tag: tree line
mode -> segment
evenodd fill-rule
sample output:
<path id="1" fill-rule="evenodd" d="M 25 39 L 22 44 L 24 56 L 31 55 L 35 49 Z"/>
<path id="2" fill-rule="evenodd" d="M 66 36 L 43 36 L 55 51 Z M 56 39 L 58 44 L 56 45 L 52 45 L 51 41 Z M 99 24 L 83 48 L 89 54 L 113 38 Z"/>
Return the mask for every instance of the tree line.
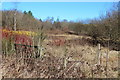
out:
<path id="1" fill-rule="evenodd" d="M 68 21 L 65 19 L 61 21 L 60 21 L 58 17 L 55 21 L 53 17 L 48 17 L 46 20 L 42 21 L 42 19 L 36 19 L 33 15 L 31 11 L 25 12 L 27 11 L 22 12 L 13 10 L 6 10 L 2 11 L 2 27 L 4 28 L 8 28 L 13 29 L 14 23 L 14 17 L 16 17 L 17 21 L 16 19 L 16 24 L 17 30 L 34 30 L 34 31 L 43 26 L 45 30 L 52 30 L 57 29 L 65 31 L 66 30 L 70 31 L 74 31 L 77 35 L 82 34 L 84 34 L 90 36 L 96 41 L 106 41 L 104 40 L 108 41 L 115 42 L 117 43 L 115 44 L 120 43 L 120 29 L 118 24 L 119 22 L 119 13 L 118 6 L 117 8 L 113 8 L 113 10 L 109 11 L 107 11 L 105 15 L 95 19 L 90 20 L 87 24 L 83 22 L 80 22 Z M 14 16 L 14 14 L 15 13 L 18 15 Z"/>

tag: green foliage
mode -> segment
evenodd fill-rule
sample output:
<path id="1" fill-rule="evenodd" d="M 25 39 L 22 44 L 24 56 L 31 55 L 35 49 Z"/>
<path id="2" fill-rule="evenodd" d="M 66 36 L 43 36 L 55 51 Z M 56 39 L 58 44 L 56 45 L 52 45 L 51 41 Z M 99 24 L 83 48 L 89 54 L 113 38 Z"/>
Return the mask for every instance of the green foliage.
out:
<path id="1" fill-rule="evenodd" d="M 30 11 L 28 11 L 28 15 L 33 16 L 32 12 Z"/>
<path id="2" fill-rule="evenodd" d="M 24 14 L 27 14 L 26 10 L 25 12 L 24 10 Z"/>
<path id="3" fill-rule="evenodd" d="M 25 10 L 24 13 L 24 14 L 28 15 L 32 17 L 34 17 L 31 11 L 26 12 Z"/>

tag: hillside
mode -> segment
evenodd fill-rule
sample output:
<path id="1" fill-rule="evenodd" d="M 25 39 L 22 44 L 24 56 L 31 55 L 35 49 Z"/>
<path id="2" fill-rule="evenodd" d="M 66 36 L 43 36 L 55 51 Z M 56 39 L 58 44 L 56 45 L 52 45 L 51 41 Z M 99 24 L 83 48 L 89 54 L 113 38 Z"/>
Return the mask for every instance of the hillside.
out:
<path id="1" fill-rule="evenodd" d="M 120 47 L 119 48 L 120 42 L 120 31 L 118 23 L 118 12 L 115 8 L 114 10 L 106 12 L 106 15 L 102 16 L 98 17 L 100 18 L 90 20 L 90 21 L 85 23 L 81 21 L 80 22 L 68 21 L 66 20 L 60 21 L 59 18 L 55 21 L 53 17 L 45 19 L 47 20 L 36 19 L 33 15 L 31 11 L 25 11 L 23 12 L 15 10 L 3 10 L 2 13 L 2 27 L 0 30 L 2 33 L 2 41 L 1 39 L 2 47 L 2 56 L 0 70 L 2 70 L 2 77 L 5 78 L 117 78 L 119 75 L 118 71 L 119 69 L 118 63 L 119 59 L 119 55 Z"/>
<path id="2" fill-rule="evenodd" d="M 97 58 L 98 56 L 99 51 L 97 46 L 88 45 L 90 44 L 84 40 L 91 37 L 80 36 L 67 34 L 56 34 L 58 35 L 52 34 L 47 35 L 50 37 L 46 38 L 43 44 L 45 49 L 44 51 L 44 55 L 42 59 L 27 58 L 25 59 L 25 63 L 23 63 L 23 59 L 18 57 L 17 58 L 13 57 L 16 55 L 14 54 L 10 54 L 13 56 L 3 57 L 3 66 L 2 64 L 3 76 L 5 78 L 31 78 L 29 77 L 36 78 L 71 78 L 69 77 L 74 78 L 94 77 L 99 78 L 99 77 L 104 78 L 106 77 L 106 55 L 108 51 L 108 48 L 103 47 L 102 46 L 100 51 L 101 55 L 101 59 L 100 57 L 101 62 L 99 66 L 98 62 L 99 58 Z M 108 63 L 107 72 L 107 77 L 111 78 L 112 77 L 116 78 L 118 73 L 118 51 L 110 50 L 109 53 Z M 53 40 L 54 39 L 59 39 L 66 40 L 66 43 L 64 44 L 60 44 L 60 46 L 56 45 Z M 16 60 L 18 61 L 20 62 L 16 62 Z M 80 40 L 81 38 L 81 42 Z M 51 42 L 52 41 L 54 42 Z M 64 62 L 65 61 L 67 62 Z"/>

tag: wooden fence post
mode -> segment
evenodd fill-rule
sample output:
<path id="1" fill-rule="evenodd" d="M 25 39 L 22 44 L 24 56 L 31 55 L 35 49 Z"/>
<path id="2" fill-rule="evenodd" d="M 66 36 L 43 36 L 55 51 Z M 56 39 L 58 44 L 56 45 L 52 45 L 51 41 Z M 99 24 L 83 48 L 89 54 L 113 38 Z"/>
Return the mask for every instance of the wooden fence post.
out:
<path id="1" fill-rule="evenodd" d="M 108 75 L 108 63 L 109 51 L 109 44 L 110 44 L 108 40 L 108 49 L 106 55 L 106 79 Z"/>
<path id="2" fill-rule="evenodd" d="M 98 61 L 97 66 L 99 73 L 100 78 L 101 76 L 101 46 L 102 45 L 98 44 Z"/>
<path id="3" fill-rule="evenodd" d="M 99 43 L 98 45 L 98 54 L 97 52 L 98 56 L 97 58 L 98 62 L 98 65 L 101 65 L 101 51 L 100 53 L 101 47 Z"/>

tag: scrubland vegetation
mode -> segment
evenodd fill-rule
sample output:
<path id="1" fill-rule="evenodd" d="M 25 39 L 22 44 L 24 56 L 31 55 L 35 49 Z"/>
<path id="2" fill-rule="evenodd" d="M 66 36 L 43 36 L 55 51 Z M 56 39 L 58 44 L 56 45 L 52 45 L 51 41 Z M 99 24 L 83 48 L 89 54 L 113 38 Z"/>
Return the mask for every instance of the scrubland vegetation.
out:
<path id="1" fill-rule="evenodd" d="M 116 7 L 111 10 L 112 11 L 107 11 L 106 15 L 102 16 L 101 16 L 97 19 L 90 20 L 86 25 L 84 22 L 77 22 L 64 20 L 60 22 L 58 18 L 56 21 L 53 17 L 48 17 L 44 22 L 43 20 L 34 18 L 34 17 L 31 11 L 26 12 L 26 11 L 22 12 L 13 10 L 6 10 L 2 11 L 2 28 L 0 29 L 2 32 L 2 64 L 1 62 L 2 68 L 2 74 L 3 78 L 116 78 L 120 75 L 118 71 L 118 54 L 120 50 L 120 35 L 119 20 L 119 13 Z M 16 26 L 16 31 L 15 29 Z"/>

